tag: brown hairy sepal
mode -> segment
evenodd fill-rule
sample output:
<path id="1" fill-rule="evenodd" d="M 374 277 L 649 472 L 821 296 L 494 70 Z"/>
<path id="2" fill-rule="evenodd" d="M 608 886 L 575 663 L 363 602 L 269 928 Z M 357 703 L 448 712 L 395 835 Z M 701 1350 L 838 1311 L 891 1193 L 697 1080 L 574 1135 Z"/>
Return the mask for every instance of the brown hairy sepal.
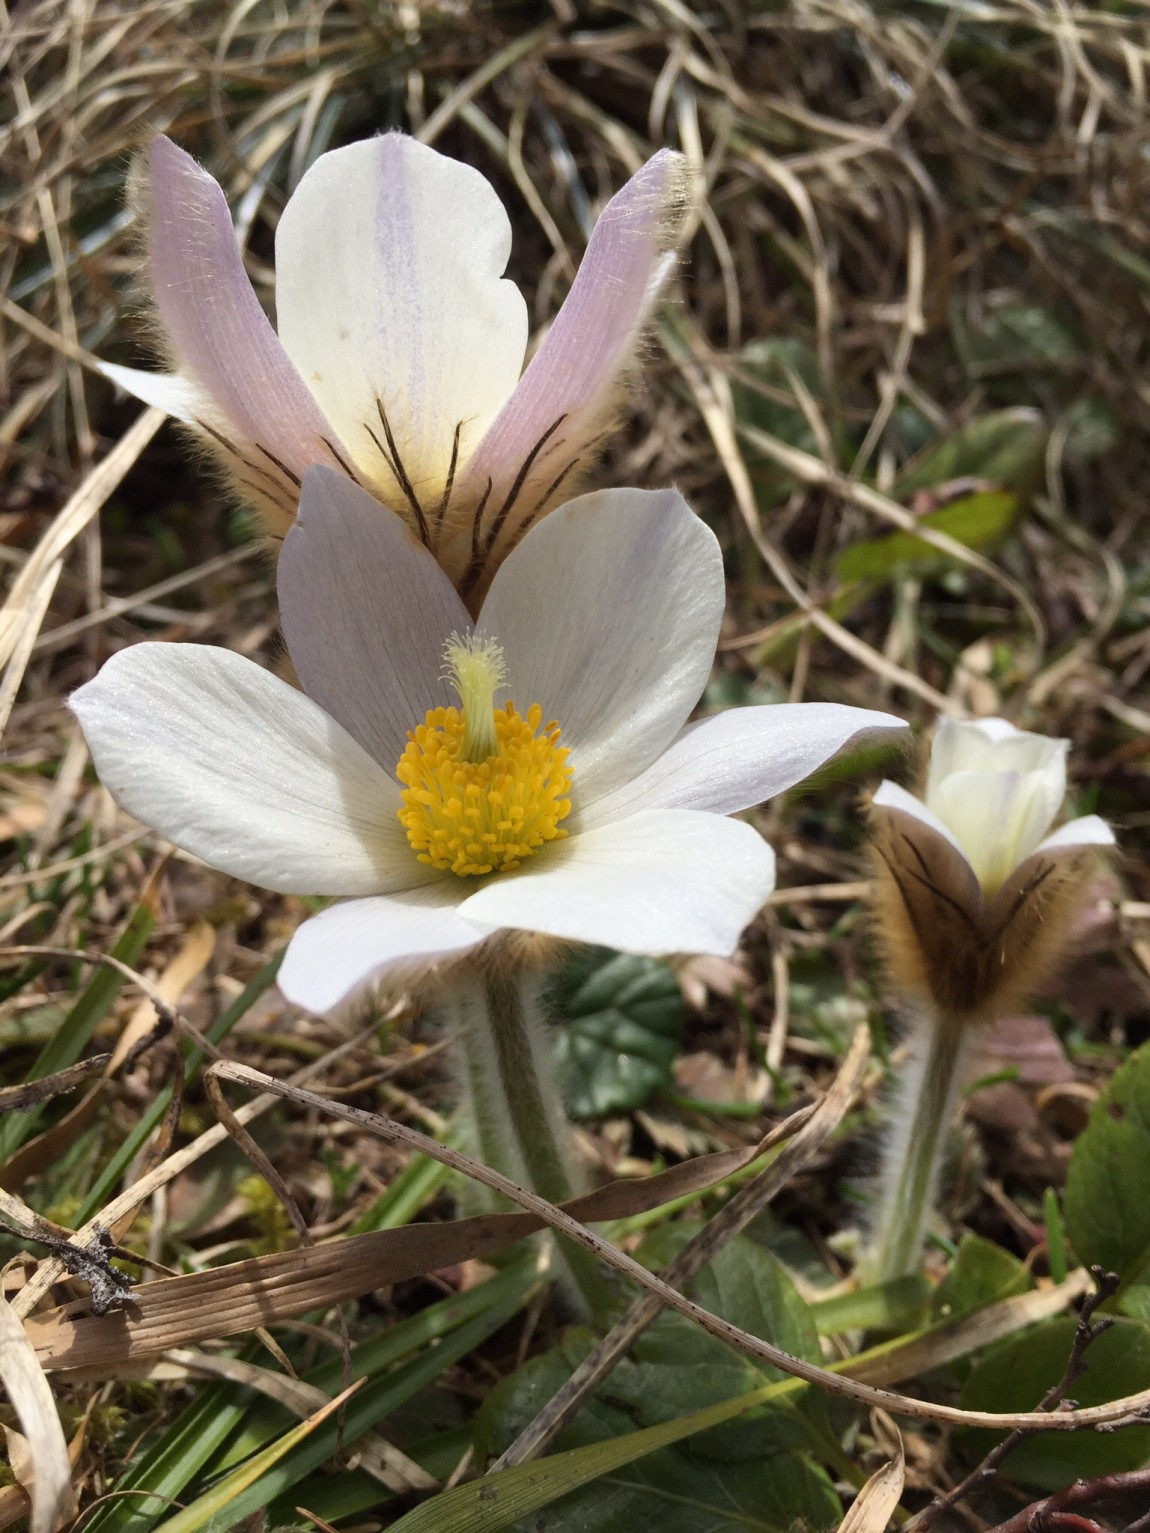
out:
<path id="1" fill-rule="evenodd" d="M 889 978 L 895 990 L 946 1020 L 987 1021 L 1017 1011 L 1065 961 L 1083 905 L 1089 900 L 1098 851 L 1091 846 L 1069 846 L 1036 852 L 1022 861 L 996 893 L 986 897 L 966 859 L 940 834 L 907 812 L 871 805 L 872 916 Z"/>

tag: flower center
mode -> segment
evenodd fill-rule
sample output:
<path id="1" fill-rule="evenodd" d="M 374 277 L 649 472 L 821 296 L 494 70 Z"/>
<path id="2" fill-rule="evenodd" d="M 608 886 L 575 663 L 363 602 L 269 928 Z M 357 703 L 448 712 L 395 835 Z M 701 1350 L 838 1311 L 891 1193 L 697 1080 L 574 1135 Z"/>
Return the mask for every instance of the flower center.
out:
<path id="1" fill-rule="evenodd" d="M 546 842 L 567 836 L 559 823 L 571 812 L 569 750 L 561 746 L 559 725 L 553 721 L 542 728 L 542 709 L 535 703 L 522 717 L 511 702 L 495 708 L 494 693 L 506 680 L 501 649 L 495 641 L 454 637 L 445 648 L 446 663 L 460 698 L 460 707 L 432 708 L 412 732 L 395 772 L 404 789 L 398 817 L 421 863 L 465 877 L 512 870 Z"/>

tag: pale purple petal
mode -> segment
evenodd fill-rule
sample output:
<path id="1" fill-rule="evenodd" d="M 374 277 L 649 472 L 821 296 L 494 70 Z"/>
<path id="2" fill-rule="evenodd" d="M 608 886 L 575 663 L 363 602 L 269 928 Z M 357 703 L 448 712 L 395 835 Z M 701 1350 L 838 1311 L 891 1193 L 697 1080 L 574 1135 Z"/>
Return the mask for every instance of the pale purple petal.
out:
<path id="1" fill-rule="evenodd" d="M 693 811 L 661 810 L 644 813 L 551 845 L 527 861 L 519 872 L 493 880 L 463 903 L 460 914 L 469 920 L 532 931 L 570 940 L 607 945 L 624 951 L 657 954 L 677 952 L 727 955 L 735 949 L 739 936 L 774 889 L 774 858 L 770 847 L 750 825 Z"/>
<path id="2" fill-rule="evenodd" d="M 1073 850 L 1087 845 L 1112 846 L 1117 843 L 1112 829 L 1099 816 L 1089 815 L 1065 823 L 1044 839 L 1037 848 L 1035 854 L 1063 850 Z"/>
<path id="3" fill-rule="evenodd" d="M 408 966 L 460 955 L 483 940 L 491 932 L 482 925 L 462 919 L 457 908 L 469 885 L 449 874 L 434 884 L 390 896 L 355 900 L 335 905 L 304 923 L 291 940 L 278 975 L 279 987 L 291 1002 L 321 1014 L 350 999 L 391 972 L 402 974 Z"/>
<path id="4" fill-rule="evenodd" d="M 579 827 L 608 823 L 646 808 L 685 808 L 729 815 L 763 802 L 799 783 L 860 735 L 906 729 L 905 722 L 892 715 L 838 704 L 810 703 L 734 708 L 689 725 L 643 773 L 579 813 Z"/>
<path id="5" fill-rule="evenodd" d="M 478 171 L 395 132 L 321 155 L 304 176 L 283 213 L 276 240 L 278 326 L 283 343 L 371 485 L 402 510 L 408 497 L 383 463 L 388 447 L 380 406 L 387 416 L 403 471 L 429 523 L 438 515 L 458 428 L 460 469 L 520 377 L 527 336 L 526 306 L 514 283 L 502 279 L 511 247 L 511 226 L 498 195 Z"/>
<path id="6" fill-rule="evenodd" d="M 497 639 L 504 647 L 510 696 L 521 712 L 538 702 L 546 721 L 555 718 L 572 753 L 574 801 L 584 807 L 645 770 L 679 732 L 709 678 L 725 600 L 722 558 L 716 538 L 676 491 L 620 490 L 588 494 L 560 508 L 535 527 L 498 570 L 476 629 Z"/>
<path id="7" fill-rule="evenodd" d="M 205 645 L 142 643 L 121 651 L 70 698 L 104 785 L 129 813 L 212 866 L 269 889 L 306 894 L 364 894 L 404 888 L 433 876 L 418 864 L 397 818 L 399 788 L 338 724 L 301 693 L 238 654 Z"/>
<path id="8" fill-rule="evenodd" d="M 491 528 L 521 468 L 549 430 L 562 422 L 541 448 L 508 513 L 503 530 L 504 547 L 565 464 L 585 451 L 612 400 L 621 370 L 626 367 L 660 290 L 674 264 L 673 249 L 685 195 L 685 163 L 681 155 L 665 150 L 659 152 L 612 198 L 597 221 L 571 291 L 516 389 L 483 440 L 468 471 L 462 499 L 478 499 L 488 478 L 494 483 L 486 514 L 486 527 Z"/>
<path id="9" fill-rule="evenodd" d="M 298 481 L 311 463 L 337 464 L 338 443 L 331 428 L 276 335 L 255 294 L 244 268 L 226 200 L 218 184 L 186 153 L 161 134 L 151 141 L 148 192 L 148 254 L 152 293 L 180 369 L 211 397 L 231 428 L 230 439 L 244 457 L 250 457 L 253 473 L 282 477 L 281 465 Z"/>
<path id="10" fill-rule="evenodd" d="M 406 523 L 345 477 L 320 467 L 306 475 L 296 523 L 284 541 L 277 568 L 283 632 L 304 690 L 339 722 L 391 774 L 405 746 L 407 732 L 421 723 L 431 706 L 450 706 L 458 700 L 444 673 L 444 645 L 453 633 L 469 633 L 471 621 L 457 593 L 426 549 L 415 541 Z"/>

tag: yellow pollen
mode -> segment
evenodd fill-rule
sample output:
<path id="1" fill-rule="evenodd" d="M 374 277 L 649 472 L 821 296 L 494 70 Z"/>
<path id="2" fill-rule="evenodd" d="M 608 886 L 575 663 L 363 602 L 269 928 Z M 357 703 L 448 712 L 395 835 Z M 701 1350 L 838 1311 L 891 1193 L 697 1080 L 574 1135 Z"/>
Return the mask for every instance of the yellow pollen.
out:
<path id="1" fill-rule="evenodd" d="M 404 790 L 398 817 L 421 863 L 465 877 L 513 870 L 544 843 L 567 836 L 559 824 L 569 813 L 572 770 L 567 764 L 568 749 L 561 746 L 559 725 L 553 721 L 542 728 L 542 709 L 533 704 L 524 718 L 511 703 L 485 711 L 493 726 L 495 750 L 483 760 L 468 760 L 464 749 L 469 737 L 465 708 L 432 708 L 422 724 L 408 734 L 408 743 L 395 769 Z"/>

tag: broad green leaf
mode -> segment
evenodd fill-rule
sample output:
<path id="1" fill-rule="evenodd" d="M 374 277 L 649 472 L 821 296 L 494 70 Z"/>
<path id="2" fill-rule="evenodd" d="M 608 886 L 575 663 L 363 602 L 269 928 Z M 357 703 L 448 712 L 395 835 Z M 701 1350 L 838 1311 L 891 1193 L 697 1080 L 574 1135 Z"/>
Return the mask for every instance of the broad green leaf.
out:
<path id="1" fill-rule="evenodd" d="M 576 1529 L 628 1530 L 649 1527 L 693 1533 L 705 1514 L 707 1529 L 789 1529 L 797 1518 L 806 1517 L 811 1528 L 833 1525 L 841 1511 L 826 1476 L 804 1455 L 792 1450 L 803 1434 L 803 1422 L 785 1407 L 770 1414 L 772 1424 L 788 1418 L 795 1424 L 789 1434 L 763 1432 L 763 1420 L 736 1420 L 607 1475 L 552 1506 L 544 1523 L 549 1533 L 575 1533 Z M 741 1361 L 730 1353 L 734 1366 L 710 1371 L 703 1359 L 693 1354 L 687 1331 L 711 1341 L 685 1322 L 682 1329 L 664 1323 L 681 1317 L 664 1316 L 647 1334 L 645 1352 L 661 1360 L 644 1363 L 625 1360 L 612 1373 L 601 1394 L 588 1403 L 558 1441 L 559 1451 L 635 1436 L 634 1427 L 674 1426 L 677 1408 L 693 1398 L 696 1405 L 714 1395 L 713 1408 L 721 1410 Z M 531 1362 L 495 1390 L 484 1408 L 482 1447 L 495 1452 L 506 1446 L 556 1391 L 594 1343 L 591 1333 L 572 1332 L 557 1349 Z M 724 1453 L 706 1451 L 724 1438 L 735 1451 Z M 532 1531 L 538 1523 L 506 1524 Z M 754 1365 L 747 1365 L 743 1379 L 754 1377 Z"/>
<path id="2" fill-rule="evenodd" d="M 1005 491 L 986 491 L 968 495 L 920 518 L 922 527 L 949 535 L 968 548 L 981 549 L 995 543 L 1009 530 L 1018 509 L 1018 496 Z M 861 580 L 885 579 L 896 569 L 909 566 L 935 565 L 948 562 L 948 557 L 923 539 L 907 531 L 899 531 L 883 537 L 861 541 L 846 549 L 836 562 L 836 576 L 845 584 Z"/>
<path id="3" fill-rule="evenodd" d="M 580 1448 L 553 1453 L 543 1459 L 500 1472 L 430 1498 L 394 1525 L 395 1533 L 496 1533 L 574 1490 L 591 1485 L 599 1479 L 697 1433 L 737 1420 L 753 1409 L 800 1395 L 805 1388 L 799 1380 L 789 1379 L 645 1430 L 605 1437 Z M 560 1368 L 537 1389 L 537 1411 L 592 1343 L 592 1338 L 584 1332 L 581 1347 L 575 1347 L 565 1372 Z M 581 1415 L 594 1415 L 606 1408 L 593 1400 Z M 534 1533 L 542 1524 L 537 1520 L 523 1525 Z M 550 1529 L 556 1526 L 549 1517 L 541 1526 Z M 790 1457 L 778 1454 L 770 1463 Z M 549 1362 L 553 1354 L 534 1362 Z M 533 1364 L 515 1376 L 518 1380 Z M 773 1524 L 767 1524 L 767 1533 L 773 1533 Z"/>
<path id="4" fill-rule="evenodd" d="M 933 1309 L 936 1318 L 952 1320 L 998 1301 L 1024 1292 L 1033 1286 L 1029 1271 L 1023 1263 L 994 1243 L 972 1234 L 962 1237 L 956 1257 L 934 1296 Z"/>
<path id="5" fill-rule="evenodd" d="M 1093 1107 L 1087 1126 L 1075 1144 L 1068 1172 L 1064 1201 L 1065 1230 L 1081 1263 L 1116 1272 L 1125 1286 L 1150 1276 L 1150 1044 L 1143 1045 L 1119 1068 Z"/>
<path id="6" fill-rule="evenodd" d="M 559 1024 L 556 1030 L 556 1065 L 569 1112 L 578 1119 L 626 1111 L 642 1104 L 653 1091 L 668 1083 L 682 1033 L 684 1005 L 676 978 L 665 964 L 650 958 L 619 954 L 601 948 L 581 951 L 559 972 L 549 996 Z"/>
<path id="7" fill-rule="evenodd" d="M 960 1404 L 965 1408 L 1008 1412 L 1034 1410 L 1045 1393 L 1062 1378 L 1070 1355 L 1077 1323 L 1073 1316 L 1059 1316 L 1003 1343 L 984 1354 L 963 1388 Z M 1080 1477 L 1089 1478 L 1141 1467 L 1150 1455 L 1150 1426 L 1135 1426 L 1108 1432 L 1051 1433 L 1029 1438 L 1011 1453 L 1002 1471 L 1004 1476 L 1043 1491 L 1058 1490 Z M 1119 1316 L 1111 1327 L 1091 1343 L 1085 1355 L 1086 1370 L 1073 1384 L 1070 1394 L 1082 1406 L 1104 1403 L 1150 1387 L 1150 1326 Z M 963 1429 L 955 1438 L 970 1459 L 979 1459 L 1002 1436 L 988 1431 Z"/>
<path id="8" fill-rule="evenodd" d="M 904 501 L 916 491 L 932 489 L 969 476 L 984 480 L 1024 498 L 1029 495 L 1042 472 L 1048 431 L 1039 413 L 1031 408 L 1017 407 L 990 412 L 969 422 L 944 440 L 924 449 L 895 480 L 894 494 Z"/>
<path id="9" fill-rule="evenodd" d="M 1082 354 L 1084 343 L 1057 312 L 1033 303 L 1016 302 L 989 307 L 981 314 L 977 325 L 961 330 L 961 347 L 969 364 L 975 367 L 1007 363 L 1014 369 L 1025 363 L 1064 361 Z"/>
<path id="10" fill-rule="evenodd" d="M 623 1380 L 613 1375 L 609 1396 L 629 1400 L 631 1425 L 647 1425 L 744 1392 L 784 1375 L 736 1352 L 679 1315 L 667 1312 L 634 1344 L 633 1365 Z M 818 1330 L 810 1310 L 780 1262 L 768 1249 L 744 1235 L 730 1241 L 690 1285 L 689 1292 L 702 1306 L 752 1334 L 770 1339 L 788 1352 L 811 1361 L 822 1362 Z M 690 1451 L 725 1460 L 737 1460 L 782 1447 L 810 1447 L 829 1440 L 821 1395 L 810 1394 L 799 1416 L 790 1407 L 704 1435 L 692 1442 Z M 693 1232 L 691 1225 L 666 1225 L 641 1244 L 637 1258 L 657 1270 L 666 1265 Z"/>
<path id="11" fill-rule="evenodd" d="M 810 1460 L 793 1453 L 777 1453 L 739 1464 L 710 1464 L 692 1459 L 688 1453 L 667 1449 L 600 1478 L 575 1498 L 553 1504 L 543 1523 L 531 1516 L 513 1525 L 524 1533 L 534 1533 L 542 1526 L 550 1533 L 634 1533 L 640 1529 L 658 1529 L 660 1533 L 776 1533 L 790 1533 L 797 1528 L 814 1533 L 837 1527 L 843 1511 L 830 1477 Z"/>

